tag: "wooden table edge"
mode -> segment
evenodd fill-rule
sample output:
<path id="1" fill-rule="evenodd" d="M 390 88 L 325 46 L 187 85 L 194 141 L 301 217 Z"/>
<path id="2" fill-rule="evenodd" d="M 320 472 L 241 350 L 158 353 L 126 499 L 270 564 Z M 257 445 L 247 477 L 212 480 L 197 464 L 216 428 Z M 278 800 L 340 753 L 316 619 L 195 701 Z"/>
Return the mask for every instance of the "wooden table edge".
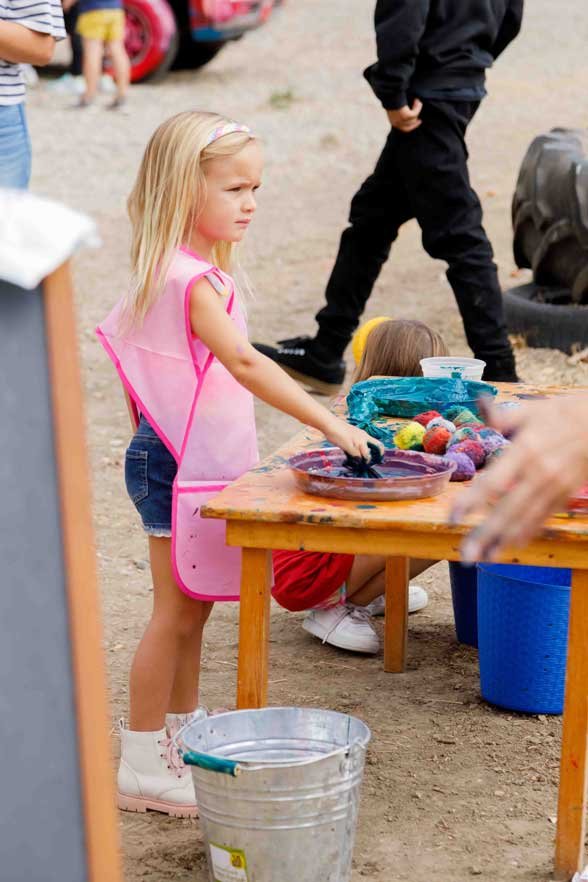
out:
<path id="1" fill-rule="evenodd" d="M 402 557 L 459 561 L 461 542 L 467 528 L 449 526 L 444 530 L 428 531 L 419 526 L 411 529 L 391 527 L 381 529 L 340 527 L 315 524 L 267 522 L 256 522 L 240 520 L 226 520 L 226 541 L 228 545 L 251 548 L 276 549 L 382 555 L 388 557 Z M 516 564 L 588 570 L 588 545 L 584 542 L 572 542 L 564 536 L 555 538 L 539 538 L 523 549 L 506 549 L 501 555 L 498 562 Z"/>

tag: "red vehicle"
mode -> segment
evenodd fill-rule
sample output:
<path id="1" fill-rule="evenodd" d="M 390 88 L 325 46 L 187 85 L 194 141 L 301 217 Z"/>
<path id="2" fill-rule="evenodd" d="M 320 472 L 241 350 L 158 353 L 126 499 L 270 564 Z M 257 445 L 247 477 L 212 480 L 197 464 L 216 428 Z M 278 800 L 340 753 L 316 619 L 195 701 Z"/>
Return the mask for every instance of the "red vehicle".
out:
<path id="1" fill-rule="evenodd" d="M 126 32 L 125 43 L 131 62 L 131 78 L 133 82 L 161 76 L 173 65 L 189 67 L 199 67 L 212 59 L 226 42 L 240 38 L 245 32 L 262 24 L 270 15 L 279 0 L 124 0 L 126 16 Z"/>

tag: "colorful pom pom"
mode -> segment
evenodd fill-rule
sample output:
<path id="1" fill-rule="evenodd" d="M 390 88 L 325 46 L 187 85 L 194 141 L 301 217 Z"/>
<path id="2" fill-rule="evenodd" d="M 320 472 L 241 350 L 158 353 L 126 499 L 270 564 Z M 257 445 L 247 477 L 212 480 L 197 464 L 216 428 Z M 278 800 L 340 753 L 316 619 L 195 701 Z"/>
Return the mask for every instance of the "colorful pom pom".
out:
<path id="1" fill-rule="evenodd" d="M 462 408 L 453 418 L 453 421 L 458 428 L 465 425 L 483 425 L 482 421 L 478 419 L 472 411 L 466 408 Z"/>
<path id="2" fill-rule="evenodd" d="M 484 437 L 480 439 L 487 457 L 496 451 L 508 445 L 509 443 L 504 437 L 497 433 L 497 434 Z"/>
<path id="3" fill-rule="evenodd" d="M 426 426 L 427 431 L 428 431 L 434 428 L 441 427 L 446 429 L 452 434 L 454 434 L 456 430 L 456 426 L 451 421 L 447 420 L 442 417 L 436 417 L 429 422 Z"/>
<path id="4" fill-rule="evenodd" d="M 467 439 L 451 446 L 450 451 L 458 453 L 462 453 L 468 456 L 472 461 L 476 468 L 481 468 L 485 462 L 486 456 L 483 446 L 479 441 Z"/>
<path id="5" fill-rule="evenodd" d="M 407 424 L 394 435 L 394 442 L 397 448 L 404 450 L 423 450 L 423 442 L 426 432 L 425 427 L 416 421 L 412 421 Z"/>
<path id="6" fill-rule="evenodd" d="M 445 410 L 443 416 L 450 421 L 455 422 L 455 418 L 458 414 L 462 413 L 464 409 L 462 405 L 454 405 Z"/>
<path id="7" fill-rule="evenodd" d="M 486 426 L 484 426 L 478 433 L 477 438 L 483 446 L 487 456 L 496 450 L 504 446 L 509 444 L 506 438 L 496 430 Z"/>
<path id="8" fill-rule="evenodd" d="M 488 465 L 498 459 L 503 455 L 507 448 L 510 444 L 510 442 L 506 441 L 502 446 L 497 448 L 488 454 L 486 458 L 486 464 Z"/>
<path id="9" fill-rule="evenodd" d="M 456 430 L 449 442 L 448 447 L 451 447 L 457 444 L 467 440 L 478 440 L 476 432 L 470 427 L 463 427 Z"/>
<path id="10" fill-rule="evenodd" d="M 428 453 L 440 455 L 444 454 L 447 448 L 448 443 L 452 435 L 447 429 L 441 426 L 438 426 L 427 430 L 423 440 L 423 444 L 424 450 Z"/>
<path id="11" fill-rule="evenodd" d="M 424 427 L 427 427 L 431 420 L 442 417 L 439 412 L 432 410 L 433 411 L 424 412 L 414 417 L 414 421 L 418 423 Z"/>
<path id="12" fill-rule="evenodd" d="M 456 463 L 457 467 L 451 477 L 451 482 L 459 482 L 471 480 L 475 476 L 476 470 L 475 466 L 471 459 L 466 454 L 457 452 L 453 448 L 445 455 L 445 459 Z"/>

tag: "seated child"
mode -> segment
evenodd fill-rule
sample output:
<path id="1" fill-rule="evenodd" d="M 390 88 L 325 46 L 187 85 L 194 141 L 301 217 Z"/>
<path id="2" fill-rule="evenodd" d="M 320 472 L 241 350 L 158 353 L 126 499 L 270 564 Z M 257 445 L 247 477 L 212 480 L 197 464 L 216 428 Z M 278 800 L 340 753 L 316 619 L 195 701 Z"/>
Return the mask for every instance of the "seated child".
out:
<path id="1" fill-rule="evenodd" d="M 275 551 L 273 555 L 274 581 L 273 596 L 279 604 L 290 611 L 309 610 L 302 627 L 325 643 L 351 651 L 375 654 L 379 649 L 379 639 L 371 619 L 373 615 L 384 615 L 385 568 L 386 557 L 377 556 L 295 551 Z M 374 325 L 366 336 L 361 327 L 358 332 L 359 339 L 365 335 L 364 347 L 354 381 L 359 382 L 373 376 L 421 376 L 420 358 L 448 355 L 447 347 L 441 337 L 421 322 L 406 320 L 384 320 Z M 412 584 L 409 589 L 409 612 L 415 612 L 427 606 L 428 598 L 425 589 Z M 410 572 L 411 580 L 436 561 L 411 561 Z"/>

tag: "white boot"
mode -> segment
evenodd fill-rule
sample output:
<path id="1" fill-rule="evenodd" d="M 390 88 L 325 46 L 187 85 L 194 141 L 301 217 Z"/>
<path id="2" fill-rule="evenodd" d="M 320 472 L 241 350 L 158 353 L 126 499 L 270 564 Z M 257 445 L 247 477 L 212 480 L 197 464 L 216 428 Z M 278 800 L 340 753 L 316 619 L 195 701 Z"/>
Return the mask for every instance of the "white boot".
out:
<path id="1" fill-rule="evenodd" d="M 165 728 L 155 732 L 138 732 L 127 729 L 121 720 L 121 757 L 118 775 L 118 807 L 123 810 L 139 812 L 156 811 L 176 817 L 197 817 L 198 813 L 192 777 L 190 771 L 183 762 L 174 743 Z"/>

